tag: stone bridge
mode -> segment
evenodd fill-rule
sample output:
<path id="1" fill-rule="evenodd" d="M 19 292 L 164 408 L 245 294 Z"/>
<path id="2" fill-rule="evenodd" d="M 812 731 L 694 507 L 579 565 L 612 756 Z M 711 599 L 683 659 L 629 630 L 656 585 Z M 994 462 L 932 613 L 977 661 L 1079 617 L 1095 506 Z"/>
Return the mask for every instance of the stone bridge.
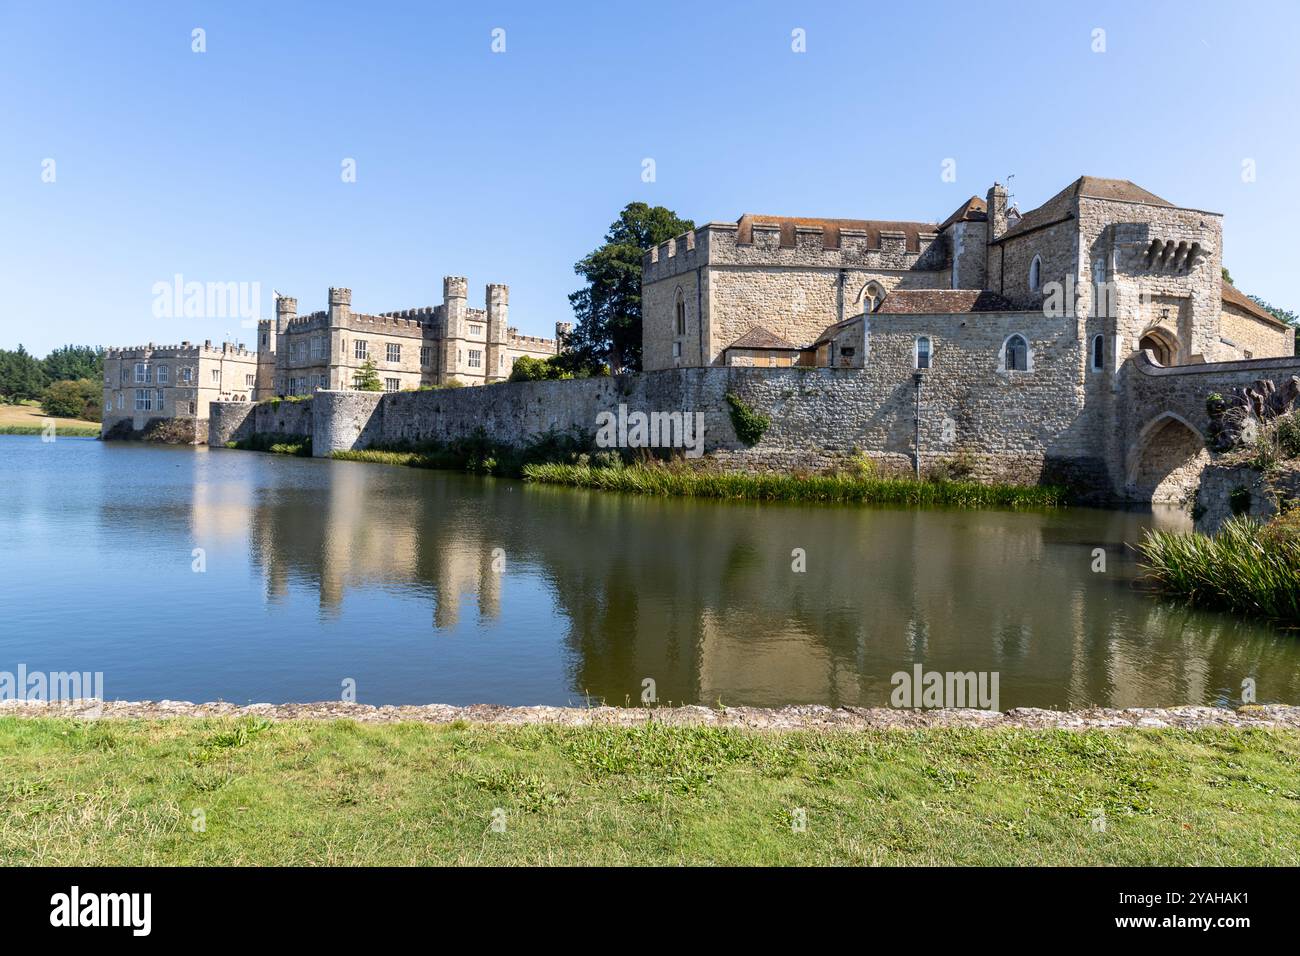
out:
<path id="1" fill-rule="evenodd" d="M 1293 375 L 1300 375 L 1300 356 L 1167 367 L 1155 363 L 1146 351 L 1127 363 L 1121 374 L 1119 413 L 1110 457 L 1116 484 L 1124 497 L 1139 501 L 1164 502 L 1184 501 L 1196 487 L 1201 470 L 1210 458 L 1205 439 L 1210 421 L 1205 399 L 1213 393 L 1226 394 L 1234 387 L 1245 386 L 1264 378 L 1280 383 Z"/>

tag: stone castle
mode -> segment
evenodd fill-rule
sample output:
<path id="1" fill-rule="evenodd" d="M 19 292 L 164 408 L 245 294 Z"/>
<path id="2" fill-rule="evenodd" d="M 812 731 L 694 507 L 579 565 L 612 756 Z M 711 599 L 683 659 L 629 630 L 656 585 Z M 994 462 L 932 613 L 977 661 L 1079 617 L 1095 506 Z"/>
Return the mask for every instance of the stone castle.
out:
<path id="1" fill-rule="evenodd" d="M 350 289 L 330 288 L 327 309 L 299 317 L 296 298 L 276 297 L 276 319 L 259 321 L 257 352 L 238 344 L 148 345 L 106 349 L 102 435 L 142 431 L 158 420 L 175 420 L 193 429 L 197 441 L 205 441 L 212 402 L 255 402 L 277 397 L 306 396 L 323 389 L 351 389 L 365 366 L 371 362 L 384 391 L 391 392 L 443 385 L 478 385 L 507 380 L 517 358 L 555 356 L 572 324 L 557 323 L 555 340 L 524 335 L 508 324 L 508 285 L 488 284 L 483 309 L 469 308 L 466 278 L 444 277 L 442 305 L 375 314 L 353 312 Z"/>
<path id="2" fill-rule="evenodd" d="M 1027 214 L 1008 207 L 1006 188 L 994 183 L 984 200 L 973 196 L 942 223 L 806 218 L 745 215 L 735 222 L 712 222 L 649 251 L 643 262 L 643 362 L 646 370 L 696 366 L 809 366 L 862 368 L 918 353 L 894 370 L 909 372 L 923 362 L 937 372 L 966 349 L 983 348 L 983 361 L 969 371 L 1001 374 L 1009 388 L 1017 374 L 1042 373 L 1044 361 L 1069 365 L 1074 385 L 1087 391 L 1143 349 L 1165 366 L 1292 355 L 1294 331 L 1221 279 L 1222 215 L 1174 205 L 1128 181 L 1083 176 Z M 1061 341 L 1058 332 L 1068 325 L 1072 335 Z"/>
<path id="3" fill-rule="evenodd" d="M 327 309 L 299 317 L 296 298 L 277 296 L 275 321 L 263 320 L 258 325 L 258 397 L 308 395 L 319 389 L 350 389 L 366 364 L 372 362 L 386 392 L 454 383 L 476 385 L 507 380 L 516 359 L 522 356 L 542 358 L 556 354 L 570 324 L 558 322 L 556 340 L 522 335 L 508 324 L 509 288 L 502 284 L 487 284 L 484 309 L 469 308 L 466 278 L 444 277 L 442 305 L 373 314 L 352 311 L 350 289 L 330 288 Z"/>
<path id="4" fill-rule="evenodd" d="M 703 416 L 705 453 L 724 466 L 751 470 L 835 468 L 867 456 L 889 470 L 954 473 L 984 480 L 1063 483 L 1100 500 L 1186 501 L 1208 460 L 1209 397 L 1300 374 L 1293 330 L 1222 279 L 1222 215 L 1172 204 L 1128 181 L 1081 177 L 1036 209 L 1020 214 L 999 184 L 966 202 L 942 223 L 747 216 L 734 223 L 711 223 L 648 251 L 643 261 L 643 374 L 426 392 L 422 386 L 500 383 L 518 355 L 554 355 L 560 341 L 520 337 L 507 325 L 505 286 L 488 285 L 483 311 L 467 308 L 465 279 L 445 279 L 443 306 L 374 315 L 353 313 L 348 289 L 331 289 L 328 310 L 300 317 L 293 298 L 280 297 L 275 322 L 263 322 L 244 388 L 213 400 L 207 441 L 218 446 L 262 433 L 310 436 L 314 453 L 454 440 L 483 432 L 496 441 L 523 446 L 547 431 L 594 433 L 601 416 L 616 408 Z M 741 439 L 733 416 L 737 400 L 770 422 L 759 440 Z M 358 371 L 373 361 L 383 392 L 353 391 Z M 314 402 L 257 404 L 239 399 L 314 393 Z"/>

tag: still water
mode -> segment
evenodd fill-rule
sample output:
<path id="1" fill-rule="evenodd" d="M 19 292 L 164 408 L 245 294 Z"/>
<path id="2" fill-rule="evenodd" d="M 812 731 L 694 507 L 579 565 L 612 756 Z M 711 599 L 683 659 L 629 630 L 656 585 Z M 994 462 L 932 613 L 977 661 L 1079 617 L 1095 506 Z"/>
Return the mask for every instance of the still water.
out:
<path id="1" fill-rule="evenodd" d="M 654 679 L 661 703 L 887 705 L 893 674 L 921 662 L 928 671 L 998 671 L 1001 707 L 1150 706 L 1237 701 L 1243 677 L 1255 678 L 1259 700 L 1300 703 L 1300 636 L 1162 601 L 1135 586 L 1140 573 L 1124 543 L 1138 541 L 1143 527 L 1179 518 L 1085 509 L 1019 513 L 707 502 L 627 497 L 450 473 L 229 451 L 0 435 L 0 671 L 103 671 L 105 698 L 276 702 L 339 699 L 344 680 L 353 680 L 361 703 L 639 703 L 644 678 Z M 805 550 L 806 573 L 792 572 L 793 549 Z M 1092 572 L 1097 548 L 1105 549 L 1106 571 Z"/>

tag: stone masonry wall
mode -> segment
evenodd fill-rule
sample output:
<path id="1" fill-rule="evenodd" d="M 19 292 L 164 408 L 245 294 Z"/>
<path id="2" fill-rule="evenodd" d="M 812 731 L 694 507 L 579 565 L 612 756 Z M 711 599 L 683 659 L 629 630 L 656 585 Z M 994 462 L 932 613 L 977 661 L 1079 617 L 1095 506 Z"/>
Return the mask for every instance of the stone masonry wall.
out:
<path id="1" fill-rule="evenodd" d="M 754 470 L 829 467 L 862 452 L 897 470 L 911 470 L 916 392 L 912 379 L 914 339 L 924 333 L 934 342 L 934 367 L 925 374 L 921 406 L 922 468 L 960 458 L 980 479 L 1025 481 L 1054 480 L 1105 481 L 1105 464 L 1094 458 L 1095 436 L 1077 429 L 1080 399 L 1069 377 L 1077 359 L 1071 323 L 1033 313 L 988 313 L 977 316 L 880 316 L 870 332 L 871 363 L 864 369 L 790 369 L 686 368 L 610 378 L 522 383 L 385 395 L 321 392 L 314 401 L 314 452 L 466 438 L 482 428 L 493 439 L 518 446 L 549 430 L 595 433 L 598 414 L 625 405 L 628 411 L 703 412 L 706 451 L 728 466 Z M 726 395 L 731 391 L 772 422 L 759 444 L 747 449 L 736 439 Z M 1008 336 L 1018 332 L 1031 342 L 1032 372 L 999 371 L 999 350 Z"/>
<path id="2" fill-rule="evenodd" d="M 208 424 L 208 444 L 212 447 L 223 447 L 229 442 L 247 440 L 257 434 L 309 437 L 313 435 L 312 407 L 315 399 L 306 401 L 249 403 L 211 403 Z"/>
<path id="3" fill-rule="evenodd" d="M 1248 466 L 1210 464 L 1202 474 L 1196 498 L 1197 507 L 1196 530 L 1208 534 L 1216 533 L 1227 519 L 1233 516 L 1233 499 L 1237 496 L 1242 515 L 1265 519 L 1277 514 L 1282 500 L 1300 501 L 1300 469 L 1292 468 L 1268 475 Z"/>

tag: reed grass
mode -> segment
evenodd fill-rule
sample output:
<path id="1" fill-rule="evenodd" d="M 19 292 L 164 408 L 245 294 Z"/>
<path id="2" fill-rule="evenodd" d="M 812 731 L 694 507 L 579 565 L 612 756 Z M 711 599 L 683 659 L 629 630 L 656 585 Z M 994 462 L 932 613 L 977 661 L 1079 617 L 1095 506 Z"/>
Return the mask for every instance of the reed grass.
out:
<path id="1" fill-rule="evenodd" d="M 1197 605 L 1216 607 L 1300 626 L 1300 515 L 1264 524 L 1253 518 L 1237 517 L 1227 520 L 1216 535 L 1149 530 L 1138 547 L 1144 569 L 1161 590 Z"/>
<path id="2" fill-rule="evenodd" d="M 1028 486 L 846 474 L 818 474 L 805 476 L 786 474 L 760 474 L 693 468 L 634 464 L 621 467 L 596 467 L 580 464 L 530 464 L 522 469 L 526 481 L 650 495 L 805 502 L 830 502 L 944 506 L 970 508 L 1032 508 L 1058 506 L 1067 502 L 1066 490 L 1051 486 Z"/>

